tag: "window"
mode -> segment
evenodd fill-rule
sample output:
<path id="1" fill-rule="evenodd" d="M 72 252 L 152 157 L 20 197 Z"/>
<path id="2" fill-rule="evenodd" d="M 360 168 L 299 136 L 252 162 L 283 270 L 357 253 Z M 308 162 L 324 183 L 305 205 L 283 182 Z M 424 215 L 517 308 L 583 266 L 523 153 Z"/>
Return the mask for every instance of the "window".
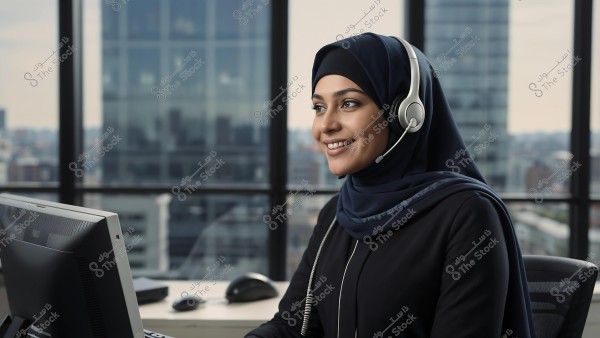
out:
<path id="1" fill-rule="evenodd" d="M 425 53 L 432 62 L 450 105 L 466 146 L 476 162 L 489 185 L 497 191 L 531 198 L 533 203 L 510 203 L 513 218 L 523 252 L 554 255 L 568 255 L 568 204 L 549 203 L 548 198 L 569 195 L 568 172 L 577 160 L 571 157 L 569 144 L 571 99 L 571 75 L 568 64 L 575 56 L 570 52 L 573 44 L 573 1 L 547 1 L 543 4 L 532 2 L 497 2 L 463 1 L 460 6 L 445 0 L 428 0 L 425 6 Z M 560 67 L 552 68 L 564 54 L 568 57 Z M 460 162 L 454 163 L 452 158 L 449 164 L 452 170 L 460 170 Z M 530 48 L 533 40 L 537 48 Z M 540 80 L 540 73 L 548 73 Z"/>
<path id="2" fill-rule="evenodd" d="M 59 46 L 58 32 L 57 1 L 28 0 L 4 4 L 0 19 L 0 52 L 3 56 L 4 65 L 0 71 L 0 186 L 17 186 L 44 187 L 46 191 L 56 187 L 58 180 L 58 66 L 64 56 L 69 57 L 66 52 L 75 45 L 63 40 Z"/>
<path id="3" fill-rule="evenodd" d="M 248 271 L 267 273 L 267 227 L 261 218 L 269 208 L 268 189 L 264 186 L 269 180 L 269 157 L 268 124 L 262 126 L 253 118 L 252 111 L 268 98 L 270 90 L 270 5 L 244 9 L 252 18 L 242 25 L 234 16 L 234 12 L 242 9 L 243 1 L 153 1 L 140 3 L 120 2 L 115 6 L 103 1 L 85 1 L 84 15 L 89 18 L 84 24 L 87 57 L 84 61 L 87 72 L 85 101 L 91 100 L 84 113 L 85 127 L 85 152 L 96 161 L 85 173 L 81 190 L 94 189 L 94 193 L 84 193 L 86 206 L 113 211 L 120 215 L 123 229 L 133 224 L 143 238 L 129 256 L 134 275 L 167 276 L 173 278 L 199 278 L 218 257 L 223 256 L 234 268 L 228 279 Z M 252 194 L 236 189 L 241 186 L 256 189 Z M 233 187 L 234 191 L 226 194 L 218 191 L 224 187 Z M 212 193 L 200 192 L 205 188 L 214 189 Z M 146 194 L 135 190 L 148 189 Z M 102 86 L 93 85 L 101 80 Z"/>

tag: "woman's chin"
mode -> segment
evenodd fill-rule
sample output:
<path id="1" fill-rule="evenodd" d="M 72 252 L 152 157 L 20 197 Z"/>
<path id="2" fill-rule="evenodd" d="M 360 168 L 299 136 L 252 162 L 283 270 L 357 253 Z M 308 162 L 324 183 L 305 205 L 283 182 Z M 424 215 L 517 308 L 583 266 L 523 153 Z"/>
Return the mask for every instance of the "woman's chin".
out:
<path id="1" fill-rule="evenodd" d="M 344 175 L 344 171 L 337 167 L 338 166 L 333 166 L 329 165 L 329 170 L 332 174 L 336 176 L 340 176 Z"/>
<path id="2" fill-rule="evenodd" d="M 330 162 L 329 167 L 329 169 L 332 174 L 336 176 L 343 176 L 348 175 L 349 171 L 347 167 L 346 166 L 342 166 L 338 164 L 332 165 Z"/>

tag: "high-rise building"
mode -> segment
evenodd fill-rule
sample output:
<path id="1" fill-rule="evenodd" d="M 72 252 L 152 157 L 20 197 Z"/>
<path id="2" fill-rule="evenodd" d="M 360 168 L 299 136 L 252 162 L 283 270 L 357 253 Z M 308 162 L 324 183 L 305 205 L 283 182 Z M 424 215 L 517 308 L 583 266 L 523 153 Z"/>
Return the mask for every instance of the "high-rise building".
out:
<path id="1" fill-rule="evenodd" d="M 507 133 L 507 93 L 509 30 L 509 1 L 494 1 L 464 0 L 459 2 L 448 0 L 429 0 L 425 6 L 425 46 L 424 51 L 430 60 L 442 85 L 466 146 L 480 168 L 488 183 L 496 190 L 503 191 L 506 186 L 508 138 Z"/>
<path id="2" fill-rule="evenodd" d="M 4 133 L 6 129 L 6 113 L 5 109 L 1 108 L 0 109 L 0 133 Z"/>
<path id="3" fill-rule="evenodd" d="M 169 204 L 172 197 L 169 193 L 156 196 L 113 196 L 102 198 L 100 209 L 118 213 L 124 239 L 125 248 L 120 248 L 127 253 L 128 260 L 133 272 L 149 275 L 156 275 L 160 276 L 169 270 L 168 238 Z"/>
<path id="4" fill-rule="evenodd" d="M 252 236 L 261 236 L 265 244 L 268 228 L 261 222 L 261 216 L 247 211 L 257 207 L 268 210 L 268 199 L 233 195 L 197 196 L 197 187 L 219 183 L 268 184 L 268 126 L 256 119 L 253 112 L 269 98 L 270 79 L 270 7 L 263 1 L 234 1 L 200 0 L 169 1 L 148 0 L 141 2 L 129 1 L 116 11 L 110 6 L 102 6 L 102 28 L 103 129 L 111 128 L 123 139 L 102 159 L 102 183 L 106 185 L 168 184 L 173 187 L 173 199 L 170 204 L 169 239 L 170 270 L 176 270 L 186 260 L 198 236 L 211 236 L 205 230 L 209 225 L 235 211 L 235 221 L 245 225 L 260 222 L 265 230 Z M 260 249 L 251 266 L 260 266 L 260 271 L 266 272 L 266 252 Z M 211 254 L 224 256 L 234 262 L 236 252 L 224 247 L 218 247 Z M 227 232 L 234 242 L 245 245 L 246 232 Z"/>

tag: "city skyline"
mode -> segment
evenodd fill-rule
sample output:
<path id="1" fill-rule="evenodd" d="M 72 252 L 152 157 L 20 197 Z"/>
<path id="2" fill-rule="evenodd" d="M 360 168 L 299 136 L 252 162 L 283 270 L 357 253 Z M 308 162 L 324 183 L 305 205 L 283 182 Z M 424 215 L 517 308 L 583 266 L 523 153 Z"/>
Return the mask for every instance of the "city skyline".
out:
<path id="1" fill-rule="evenodd" d="M 537 81 L 539 75 L 552 67 L 572 46 L 573 3 L 527 1 L 529 2 L 510 2 L 508 132 L 562 131 L 570 129 L 571 102 L 571 71 L 563 71 L 554 85 L 545 89 L 539 84 L 537 90 L 544 89 L 543 97 L 535 97 L 541 92 L 531 89 L 530 84 Z M 56 5 L 52 2 L 38 1 L 40 7 L 49 9 L 44 11 L 30 11 L 30 3 L 6 3 L 0 15 L 0 54 L 6 56 L 4 64 L 9 66 L 0 67 L 0 105 L 7 113 L 7 128 L 56 128 L 58 115 L 57 74 L 51 74 L 33 89 L 23 75 L 50 53 L 57 33 L 56 20 Z M 310 85 L 310 69 L 315 52 L 321 46 L 336 39 L 336 33 L 316 34 L 323 28 L 318 25 L 304 25 L 300 18 L 311 17 L 315 22 L 326 21 L 332 32 L 343 32 L 350 22 L 362 13 L 362 8 L 347 9 L 343 15 L 329 16 L 339 9 L 338 2 L 319 4 L 320 11 L 310 12 L 317 0 L 311 0 L 306 3 L 290 2 L 290 41 L 289 78 L 298 75 L 303 83 Z M 104 2 L 91 2 L 85 2 L 84 10 L 85 24 L 84 39 L 87 43 L 83 49 L 85 74 L 84 121 L 86 127 L 102 126 L 100 27 L 100 9 Z M 304 91 L 290 103 L 288 113 L 289 129 L 310 128 L 312 117 L 310 109 L 310 91 Z M 383 34 L 397 34 L 401 31 L 403 8 L 398 4 L 385 5 L 389 12 L 376 25 L 372 25 L 372 31 Z M 592 130 L 600 130 L 599 98 L 592 96 Z M 592 76 L 593 81 L 592 90 L 599 88 L 600 76 Z M 600 44 L 594 44 L 593 55 L 599 55 Z M 541 48 L 528 48 L 532 40 L 536 41 Z M 598 74 L 598 66 L 593 64 L 593 74 Z M 529 34 L 519 34 L 519 30 L 526 30 Z M 597 24 L 594 29 L 596 34 L 600 29 Z M 252 114 L 254 107 L 250 108 L 248 114 Z M 22 21 L 25 16 L 31 21 Z M 545 13 L 541 17 L 535 13 Z M 600 11 L 596 5 L 595 13 Z M 449 38 L 448 45 L 453 43 Z"/>

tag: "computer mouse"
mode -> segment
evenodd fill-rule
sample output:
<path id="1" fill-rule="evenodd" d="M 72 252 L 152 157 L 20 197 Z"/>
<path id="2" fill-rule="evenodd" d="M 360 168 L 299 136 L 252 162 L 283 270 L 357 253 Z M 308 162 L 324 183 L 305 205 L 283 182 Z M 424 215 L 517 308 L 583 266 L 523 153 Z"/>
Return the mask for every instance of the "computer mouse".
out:
<path id="1" fill-rule="evenodd" d="M 239 302 L 248 302 L 271 298 L 278 296 L 278 292 L 276 287 L 272 280 L 262 274 L 256 273 L 248 273 L 233 280 L 227 288 L 225 297 L 230 303 Z"/>
<path id="2" fill-rule="evenodd" d="M 188 311 L 195 310 L 199 305 L 203 304 L 207 301 L 201 298 L 192 295 L 188 295 L 177 299 L 173 302 L 172 307 L 175 311 Z"/>

